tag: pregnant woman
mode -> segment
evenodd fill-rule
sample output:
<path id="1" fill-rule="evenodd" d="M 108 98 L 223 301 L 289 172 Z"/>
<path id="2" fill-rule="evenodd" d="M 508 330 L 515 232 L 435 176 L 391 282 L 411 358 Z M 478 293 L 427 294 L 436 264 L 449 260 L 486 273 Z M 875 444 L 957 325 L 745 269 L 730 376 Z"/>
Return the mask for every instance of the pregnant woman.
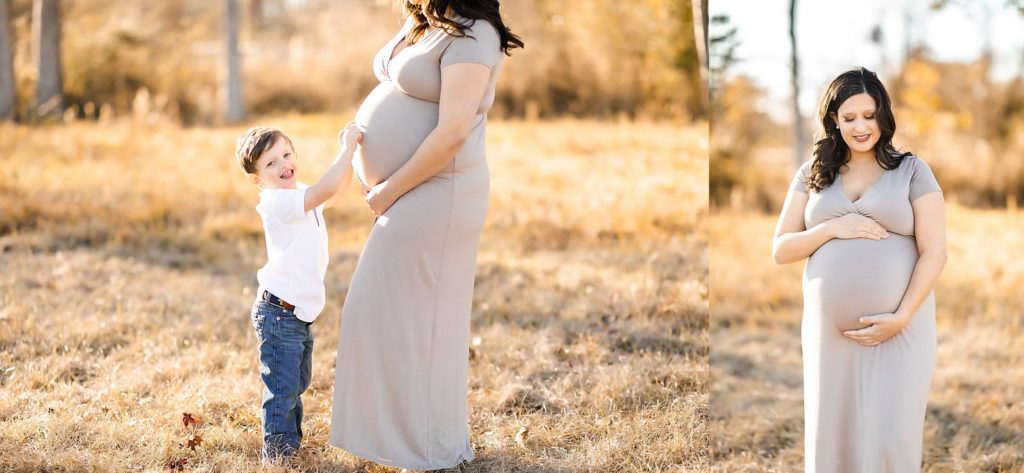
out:
<path id="1" fill-rule="evenodd" d="M 935 306 L 933 288 L 946 261 L 944 203 L 940 189 L 927 163 L 908 153 L 898 153 L 891 143 L 896 127 L 888 95 L 874 73 L 858 67 L 835 78 L 822 97 L 818 111 L 825 135 L 815 143 L 813 160 L 801 166 L 791 184 L 774 236 L 774 258 L 779 264 L 807 259 L 803 279 L 804 308 L 802 327 L 805 409 L 805 470 L 810 473 L 900 473 L 920 471 L 924 420 L 936 352 Z"/>
<path id="2" fill-rule="evenodd" d="M 450 468 L 473 458 L 468 436 L 466 400 L 470 317 L 477 250 L 488 205 L 489 174 L 485 154 L 486 113 L 494 101 L 495 85 L 506 53 L 524 44 L 502 23 L 498 0 L 403 0 L 406 24 L 377 54 L 373 69 L 380 83 L 362 103 L 354 120 L 365 129 L 364 139 L 352 165 L 366 192 L 366 202 L 377 218 L 355 270 L 343 308 L 337 359 L 330 443 L 359 456 L 384 465 L 421 470 Z"/>

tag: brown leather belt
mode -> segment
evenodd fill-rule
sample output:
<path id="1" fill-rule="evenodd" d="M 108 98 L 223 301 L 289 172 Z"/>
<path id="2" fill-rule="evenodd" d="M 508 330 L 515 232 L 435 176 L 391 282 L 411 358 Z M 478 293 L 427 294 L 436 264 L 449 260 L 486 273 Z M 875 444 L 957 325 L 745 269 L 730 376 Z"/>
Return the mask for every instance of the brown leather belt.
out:
<path id="1" fill-rule="evenodd" d="M 264 290 L 261 297 L 263 300 L 269 303 L 280 307 L 286 310 L 294 311 L 295 306 L 279 298 L 273 294 L 268 291 Z"/>

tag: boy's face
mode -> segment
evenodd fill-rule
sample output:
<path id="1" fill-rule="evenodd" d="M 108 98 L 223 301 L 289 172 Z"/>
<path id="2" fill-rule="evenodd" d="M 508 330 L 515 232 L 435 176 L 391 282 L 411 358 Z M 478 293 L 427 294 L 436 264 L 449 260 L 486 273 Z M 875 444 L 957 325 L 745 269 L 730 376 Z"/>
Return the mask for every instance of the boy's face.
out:
<path id="1" fill-rule="evenodd" d="M 252 183 L 267 189 L 295 189 L 297 181 L 297 160 L 291 146 L 283 137 L 279 137 L 273 146 L 262 153 L 255 163 L 256 173 L 248 175 Z"/>

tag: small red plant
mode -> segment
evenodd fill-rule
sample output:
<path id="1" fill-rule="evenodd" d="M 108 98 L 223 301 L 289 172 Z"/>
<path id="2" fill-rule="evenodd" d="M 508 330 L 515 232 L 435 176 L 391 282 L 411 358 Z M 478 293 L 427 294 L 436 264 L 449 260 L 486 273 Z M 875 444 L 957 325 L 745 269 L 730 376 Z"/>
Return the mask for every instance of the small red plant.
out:
<path id="1" fill-rule="evenodd" d="M 198 425 L 200 420 L 189 413 L 183 413 L 183 423 L 186 428 L 192 425 Z"/>
<path id="2" fill-rule="evenodd" d="M 172 459 L 167 462 L 166 465 L 167 468 L 172 471 L 179 471 L 183 470 L 188 461 L 186 458 L 180 458 L 176 459 Z"/>
<path id="3" fill-rule="evenodd" d="M 178 444 L 179 449 L 189 449 L 192 453 L 196 452 L 196 448 L 201 446 L 203 441 L 202 437 L 198 432 L 200 424 L 200 418 L 184 411 L 182 414 L 182 422 L 186 430 L 186 438 Z M 183 471 L 188 462 L 188 458 L 183 457 L 169 459 L 165 465 L 170 471 Z"/>

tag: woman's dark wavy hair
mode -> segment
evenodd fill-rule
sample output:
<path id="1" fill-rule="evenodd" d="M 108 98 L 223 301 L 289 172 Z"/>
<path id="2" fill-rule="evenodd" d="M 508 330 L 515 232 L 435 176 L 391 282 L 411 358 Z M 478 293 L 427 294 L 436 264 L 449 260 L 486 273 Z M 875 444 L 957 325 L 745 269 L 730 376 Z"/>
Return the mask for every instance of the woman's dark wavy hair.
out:
<path id="1" fill-rule="evenodd" d="M 874 148 L 876 161 L 884 169 L 889 170 L 897 168 L 905 157 L 912 153 L 900 153 L 891 143 L 896 130 L 896 125 L 889 96 L 875 73 L 863 67 L 856 67 L 841 74 L 832 81 L 819 101 L 819 117 L 824 132 L 814 144 L 813 158 L 806 184 L 810 190 L 820 191 L 833 183 L 840 170 L 850 159 L 849 149 L 841 134 L 833 117 L 844 102 L 851 97 L 865 92 L 873 97 L 876 103 L 875 117 L 880 131 L 880 137 Z"/>
<path id="2" fill-rule="evenodd" d="M 500 14 L 499 0 L 429 0 L 421 7 L 414 4 L 408 0 L 400 0 L 405 14 L 413 19 L 415 25 L 406 36 L 406 40 L 409 44 L 413 44 L 423 36 L 428 28 L 432 26 L 443 29 L 448 34 L 461 37 L 471 36 L 464 32 L 473 24 L 465 25 L 445 16 L 449 9 L 455 14 L 467 19 L 488 21 L 497 31 L 500 37 L 500 48 L 506 55 L 510 55 L 510 49 L 525 47 L 523 41 L 505 25 Z"/>

